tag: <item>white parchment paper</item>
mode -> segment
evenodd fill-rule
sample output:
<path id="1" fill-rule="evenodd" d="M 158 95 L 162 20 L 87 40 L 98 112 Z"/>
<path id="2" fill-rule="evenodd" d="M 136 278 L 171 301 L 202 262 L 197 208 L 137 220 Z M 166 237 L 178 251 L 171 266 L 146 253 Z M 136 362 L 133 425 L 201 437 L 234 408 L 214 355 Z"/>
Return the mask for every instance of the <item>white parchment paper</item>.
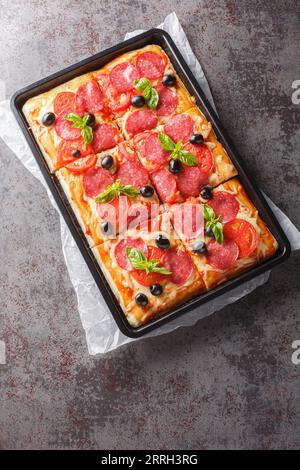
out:
<path id="1" fill-rule="evenodd" d="M 102 297 L 62 217 L 60 215 L 62 247 L 65 260 L 69 275 L 77 296 L 79 314 L 86 334 L 88 350 L 91 355 L 103 354 L 134 340 L 126 337 L 119 330 Z M 35 160 L 10 110 L 9 101 L 2 101 L 0 105 L 0 136 L 24 165 L 45 187 L 52 205 L 58 210 L 54 200 L 46 184 Z M 187 314 L 186 314 L 154 331 L 143 338 L 165 334 L 179 327 L 192 325 L 203 318 L 246 295 L 268 280 L 269 272 L 260 276 Z M 214 105 L 211 93 L 202 69 L 190 46 L 186 36 L 174 11 L 165 18 L 164 22 L 157 27 L 165 30 L 171 35 L 212 105 Z M 278 219 L 289 239 L 293 250 L 300 249 L 300 233 L 284 213 L 267 198 L 270 205 Z M 126 39 L 143 31 L 139 30 L 127 34 Z"/>

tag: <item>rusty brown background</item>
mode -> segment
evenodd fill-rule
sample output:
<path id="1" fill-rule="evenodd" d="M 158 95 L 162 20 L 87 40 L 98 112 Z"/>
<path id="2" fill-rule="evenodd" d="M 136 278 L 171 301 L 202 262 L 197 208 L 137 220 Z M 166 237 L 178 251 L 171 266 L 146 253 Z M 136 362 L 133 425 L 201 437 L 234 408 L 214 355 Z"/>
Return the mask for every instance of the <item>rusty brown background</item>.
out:
<path id="1" fill-rule="evenodd" d="M 6 342 L 7 364 L 0 366 L 0 446 L 7 449 L 64 448 L 158 449 L 247 448 L 300 448 L 300 367 L 291 363 L 292 341 L 300 338 L 299 311 L 300 254 L 294 254 L 288 262 L 274 270 L 270 282 L 244 299 L 190 328 L 179 330 L 170 335 L 138 342 L 101 357 L 89 357 L 76 305 L 76 300 L 62 256 L 58 215 L 51 206 L 44 189 L 23 167 L 2 141 L 0 147 L 0 208 L 1 225 L 0 266 L 1 281 L 0 290 L 0 338 Z M 299 127 L 300 107 L 291 103 L 292 82 L 300 78 L 300 1 L 215 1 L 180 0 L 165 2 L 153 1 L 0 0 L 1 21 L 0 50 L 1 79 L 5 81 L 7 98 L 17 89 L 120 41 L 128 30 L 154 27 L 170 12 L 175 10 L 208 77 L 220 116 L 240 151 L 262 187 L 300 228 Z"/>

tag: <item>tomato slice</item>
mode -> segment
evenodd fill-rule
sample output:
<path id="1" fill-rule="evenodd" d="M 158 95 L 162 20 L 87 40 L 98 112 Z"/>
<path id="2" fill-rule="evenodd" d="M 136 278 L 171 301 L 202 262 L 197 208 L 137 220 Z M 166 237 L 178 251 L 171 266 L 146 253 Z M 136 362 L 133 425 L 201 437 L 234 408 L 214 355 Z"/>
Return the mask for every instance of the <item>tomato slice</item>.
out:
<path id="1" fill-rule="evenodd" d="M 239 254 L 238 259 L 250 256 L 255 250 L 257 246 L 257 236 L 256 231 L 252 224 L 245 220 L 236 218 L 230 222 L 226 223 L 223 228 L 224 237 L 231 240 L 234 240 L 238 246 L 239 250 Z"/>
<path id="2" fill-rule="evenodd" d="M 147 287 L 153 284 L 162 282 L 169 276 L 158 273 L 150 272 L 152 273 L 147 274 L 146 271 L 140 270 L 133 270 L 131 273 L 132 277 L 140 284 Z M 161 260 L 161 259 L 165 253 L 164 251 L 156 247 L 148 246 L 148 254 L 147 259 L 154 259 Z"/>
<path id="3" fill-rule="evenodd" d="M 77 159 L 71 163 L 67 164 L 65 167 L 70 171 L 73 173 L 78 174 L 83 173 L 89 169 L 89 168 L 93 167 L 96 162 L 97 158 L 95 154 L 91 154 L 87 156 L 86 157 Z"/>
<path id="4" fill-rule="evenodd" d="M 56 95 L 54 102 L 54 110 L 55 114 L 59 115 L 63 113 L 64 112 L 68 112 L 71 110 L 75 108 L 75 93 L 71 92 L 61 92 Z"/>
<path id="5" fill-rule="evenodd" d="M 214 160 L 213 155 L 209 147 L 205 144 L 195 145 L 189 143 L 189 144 L 185 145 L 184 149 L 194 154 L 198 160 L 199 164 L 199 168 L 205 173 L 208 174 L 212 172 L 214 165 Z"/>
<path id="6" fill-rule="evenodd" d="M 57 150 L 57 161 L 58 165 L 62 166 L 77 159 L 71 153 L 75 150 L 79 150 L 81 155 L 79 156 L 84 157 L 94 152 L 90 143 L 87 147 L 86 147 L 83 140 L 73 141 L 66 141 L 62 140 L 59 144 Z"/>

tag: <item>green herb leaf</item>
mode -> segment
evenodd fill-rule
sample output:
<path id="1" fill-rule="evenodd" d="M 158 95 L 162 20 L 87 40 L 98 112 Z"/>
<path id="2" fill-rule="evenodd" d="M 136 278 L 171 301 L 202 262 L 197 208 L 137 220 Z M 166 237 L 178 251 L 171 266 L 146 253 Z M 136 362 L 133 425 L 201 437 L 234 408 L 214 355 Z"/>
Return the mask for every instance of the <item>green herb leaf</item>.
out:
<path id="1" fill-rule="evenodd" d="M 157 105 L 158 105 L 159 97 L 158 92 L 153 88 L 151 88 L 151 90 L 149 98 L 147 100 L 147 104 L 150 109 L 156 109 Z"/>
<path id="2" fill-rule="evenodd" d="M 88 118 L 88 114 L 82 118 L 78 115 L 74 113 L 69 113 L 64 116 L 64 120 L 65 119 L 72 122 L 72 127 L 81 129 L 82 131 L 81 133 L 84 140 L 84 142 L 86 146 L 90 144 L 92 142 L 93 138 L 93 132 L 92 127 L 87 125 Z"/>
<path id="3" fill-rule="evenodd" d="M 188 166 L 198 166 L 198 161 L 196 157 L 195 157 L 193 153 L 184 150 L 180 150 L 178 153 L 178 157 L 181 162 Z"/>
<path id="4" fill-rule="evenodd" d="M 162 132 L 159 132 L 158 135 L 159 140 L 160 144 L 164 150 L 171 151 L 173 152 L 176 146 L 175 142 L 166 134 Z"/>
<path id="5" fill-rule="evenodd" d="M 172 274 L 168 269 L 162 266 L 157 266 L 161 261 L 154 259 L 148 260 L 142 251 L 136 248 L 130 247 L 126 247 L 126 254 L 130 262 L 135 269 L 140 270 L 144 270 L 148 274 L 152 272 L 168 275 Z"/>
<path id="6" fill-rule="evenodd" d="M 113 185 L 109 185 L 106 189 L 95 198 L 95 202 L 100 203 L 110 203 L 115 199 L 116 193 L 115 188 L 114 190 Z"/>
<path id="7" fill-rule="evenodd" d="M 220 221 L 216 222 L 211 225 L 211 229 L 217 242 L 220 244 L 224 243 L 223 242 L 223 227 Z"/>
<path id="8" fill-rule="evenodd" d="M 203 210 L 204 218 L 206 222 L 205 226 L 206 228 L 210 228 L 213 233 L 216 240 L 219 244 L 223 244 L 223 227 L 221 222 L 220 221 L 221 217 L 216 218 L 214 210 L 208 205 L 204 204 Z"/>
<path id="9" fill-rule="evenodd" d="M 82 136 L 84 140 L 86 146 L 90 144 L 92 142 L 93 138 L 93 132 L 91 127 L 89 126 L 84 126 L 86 127 L 82 128 Z"/>
<path id="10" fill-rule="evenodd" d="M 110 185 L 101 193 L 95 198 L 95 202 L 102 203 L 108 203 L 112 202 L 115 198 L 116 196 L 118 197 L 122 194 L 123 194 L 131 198 L 136 197 L 139 193 L 139 192 L 134 186 L 128 185 L 121 186 L 121 182 L 119 178 L 111 185 Z"/>
<path id="11" fill-rule="evenodd" d="M 146 101 L 147 106 L 151 109 L 156 109 L 159 100 L 159 96 L 156 90 L 152 87 L 151 83 L 146 77 L 142 77 L 141 79 L 135 81 L 134 84 L 135 89 L 139 90 L 142 94 Z"/>

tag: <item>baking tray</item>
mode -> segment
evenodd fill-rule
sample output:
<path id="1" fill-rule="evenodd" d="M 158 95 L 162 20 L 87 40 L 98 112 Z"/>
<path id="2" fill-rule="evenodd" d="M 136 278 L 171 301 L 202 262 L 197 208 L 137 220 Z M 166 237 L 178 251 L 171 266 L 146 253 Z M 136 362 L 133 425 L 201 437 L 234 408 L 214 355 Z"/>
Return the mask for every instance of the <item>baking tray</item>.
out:
<path id="1" fill-rule="evenodd" d="M 11 99 L 11 108 L 32 151 L 57 204 L 108 306 L 120 330 L 129 337 L 139 337 L 178 317 L 231 290 L 283 262 L 290 254 L 290 245 L 288 240 L 254 180 L 250 174 L 216 114 L 169 34 L 159 29 L 152 29 L 146 32 L 103 51 L 32 84 L 16 92 Z M 240 179 L 250 197 L 278 243 L 279 247 L 275 255 L 261 264 L 254 267 L 221 285 L 188 301 L 165 314 L 138 328 L 130 326 L 118 302 L 98 265 L 56 176 L 51 174 L 48 167 L 22 112 L 22 106 L 31 97 L 47 91 L 81 74 L 98 69 L 119 55 L 126 52 L 143 47 L 150 44 L 157 44 L 163 48 L 189 92 L 195 97 L 198 105 L 209 121 L 211 121 L 218 138 L 225 148 L 238 171 Z"/>

